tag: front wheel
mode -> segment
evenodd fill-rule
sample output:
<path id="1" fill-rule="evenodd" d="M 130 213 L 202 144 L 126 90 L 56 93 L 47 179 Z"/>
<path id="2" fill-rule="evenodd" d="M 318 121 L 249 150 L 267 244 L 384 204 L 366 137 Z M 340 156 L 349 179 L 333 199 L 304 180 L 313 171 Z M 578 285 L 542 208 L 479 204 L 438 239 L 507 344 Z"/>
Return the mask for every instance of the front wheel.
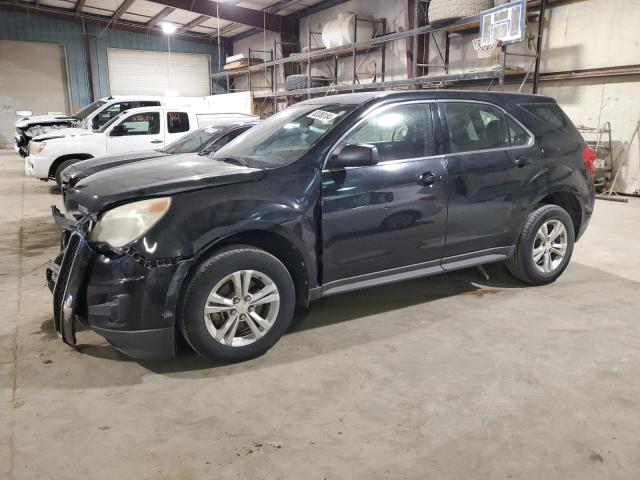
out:
<path id="1" fill-rule="evenodd" d="M 572 219 L 564 209 L 556 205 L 542 205 L 530 214 L 520 235 L 514 256 L 507 261 L 507 268 L 513 276 L 525 282 L 535 285 L 542 285 L 554 282 L 561 275 L 568 265 L 573 251 L 575 235 Z"/>
<path id="2" fill-rule="evenodd" d="M 202 263 L 192 277 L 182 298 L 178 321 L 183 336 L 195 351 L 202 356 L 215 361 L 228 362 L 242 361 L 261 355 L 274 345 L 287 330 L 292 320 L 295 304 L 295 288 L 288 270 L 277 258 L 263 250 L 251 247 L 235 246 L 216 253 Z"/>

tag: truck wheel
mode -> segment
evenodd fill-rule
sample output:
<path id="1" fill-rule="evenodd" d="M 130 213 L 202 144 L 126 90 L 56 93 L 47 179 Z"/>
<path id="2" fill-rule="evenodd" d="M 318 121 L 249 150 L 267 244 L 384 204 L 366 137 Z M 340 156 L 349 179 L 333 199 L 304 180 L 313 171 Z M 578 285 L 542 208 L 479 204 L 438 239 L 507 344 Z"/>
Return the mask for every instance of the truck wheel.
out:
<path id="1" fill-rule="evenodd" d="M 62 189 L 62 182 L 61 175 L 64 169 L 71 165 L 72 165 L 81 161 L 80 159 L 69 159 L 59 164 L 56 169 L 55 174 L 55 180 L 57 185 L 59 189 Z"/>
<path id="2" fill-rule="evenodd" d="M 275 257 L 263 250 L 248 246 L 233 246 L 215 253 L 201 264 L 189 282 L 180 303 L 178 315 L 178 323 L 183 336 L 194 350 L 203 357 L 219 362 L 237 362 L 260 356 L 273 346 L 287 330 L 292 320 L 295 304 L 295 288 L 291 277 L 285 266 Z"/>
<path id="3" fill-rule="evenodd" d="M 542 285 L 554 282 L 561 275 L 568 265 L 573 251 L 575 236 L 574 227 L 571 217 L 564 209 L 556 205 L 542 205 L 530 214 L 520 235 L 514 256 L 507 261 L 507 268 L 513 276 L 525 282 L 535 285 Z"/>

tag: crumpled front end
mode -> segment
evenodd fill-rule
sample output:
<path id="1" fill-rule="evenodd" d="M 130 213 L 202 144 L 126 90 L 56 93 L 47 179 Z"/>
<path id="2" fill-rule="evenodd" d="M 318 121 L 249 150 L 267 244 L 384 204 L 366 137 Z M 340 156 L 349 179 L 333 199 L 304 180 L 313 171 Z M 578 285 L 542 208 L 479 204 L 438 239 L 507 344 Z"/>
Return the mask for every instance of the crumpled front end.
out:
<path id="1" fill-rule="evenodd" d="M 88 216 L 76 222 L 65 217 L 53 206 L 54 220 L 63 228 L 62 241 L 62 254 L 59 258 L 60 264 L 47 268 L 47 280 L 53 292 L 54 321 L 57 333 L 65 343 L 76 348 L 76 322 L 81 322 L 109 341 L 116 349 L 128 355 L 142 360 L 173 357 L 175 353 L 175 306 L 170 299 L 177 299 L 177 279 L 182 278 L 188 268 L 188 261 L 177 259 L 168 259 L 149 261 L 132 251 L 123 254 L 98 250 L 87 241 L 91 222 Z"/>

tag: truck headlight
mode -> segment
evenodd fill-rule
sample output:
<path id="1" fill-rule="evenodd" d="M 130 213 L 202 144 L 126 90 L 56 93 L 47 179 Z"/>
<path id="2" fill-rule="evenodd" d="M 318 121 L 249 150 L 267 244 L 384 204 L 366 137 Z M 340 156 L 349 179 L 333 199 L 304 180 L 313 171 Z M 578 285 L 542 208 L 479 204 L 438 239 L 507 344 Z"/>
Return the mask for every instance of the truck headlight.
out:
<path id="1" fill-rule="evenodd" d="M 32 155 L 36 155 L 42 152 L 46 146 L 46 142 L 42 141 L 43 142 L 33 141 L 32 141 L 29 146 L 29 154 Z"/>
<path id="2" fill-rule="evenodd" d="M 156 224 L 166 213 L 169 209 L 171 204 L 171 198 L 166 197 L 133 202 L 107 211 L 102 216 L 91 231 L 90 240 L 95 243 L 106 243 L 115 248 L 120 248 L 138 239 Z"/>

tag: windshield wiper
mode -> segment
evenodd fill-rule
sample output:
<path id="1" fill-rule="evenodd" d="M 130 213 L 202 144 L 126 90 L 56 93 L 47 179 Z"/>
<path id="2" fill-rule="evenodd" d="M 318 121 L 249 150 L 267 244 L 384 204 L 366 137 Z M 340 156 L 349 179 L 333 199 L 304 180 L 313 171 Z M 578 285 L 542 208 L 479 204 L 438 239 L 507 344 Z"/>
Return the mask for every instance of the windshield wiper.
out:
<path id="1" fill-rule="evenodd" d="M 248 166 L 248 162 L 242 158 L 236 157 L 226 156 L 228 157 L 220 157 L 215 159 L 217 159 L 227 163 L 233 164 L 241 166 Z"/>

